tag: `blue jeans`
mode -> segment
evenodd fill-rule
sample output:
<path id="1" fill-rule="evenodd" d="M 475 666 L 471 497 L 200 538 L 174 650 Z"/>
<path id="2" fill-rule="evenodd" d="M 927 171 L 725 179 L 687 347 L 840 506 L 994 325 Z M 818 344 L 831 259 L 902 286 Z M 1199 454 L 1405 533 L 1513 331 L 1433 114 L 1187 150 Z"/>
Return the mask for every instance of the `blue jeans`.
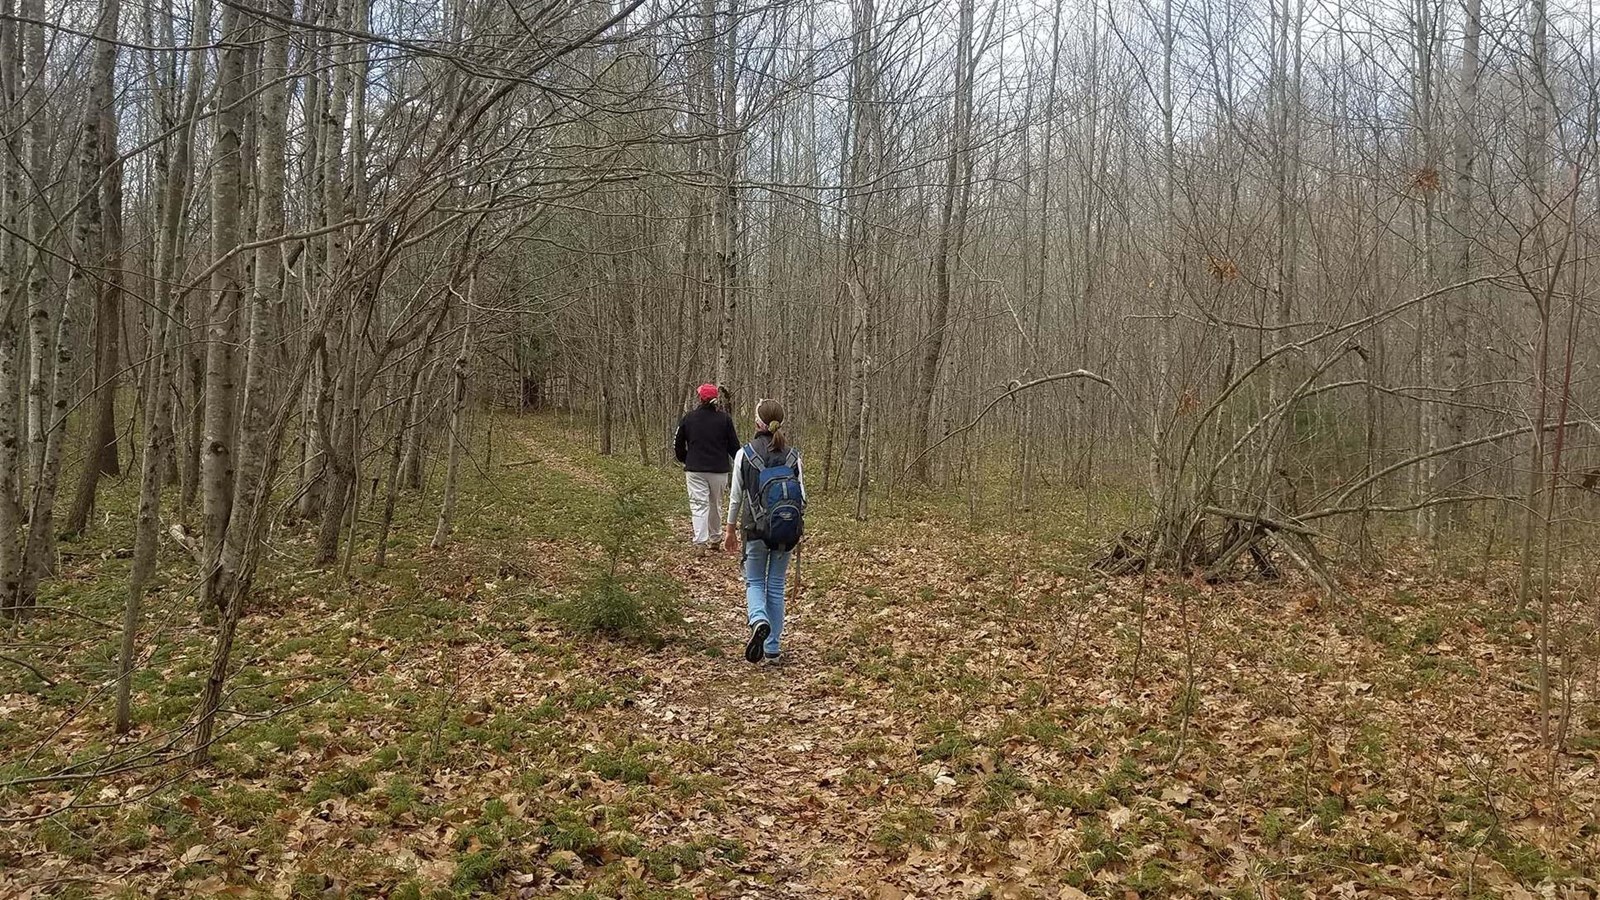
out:
<path id="1" fill-rule="evenodd" d="M 765 653 L 770 655 L 779 653 L 784 614 L 785 581 L 792 551 L 772 551 L 759 539 L 751 538 L 744 542 L 743 566 L 746 590 L 748 624 L 752 625 L 765 620 L 771 629 L 764 648 Z"/>

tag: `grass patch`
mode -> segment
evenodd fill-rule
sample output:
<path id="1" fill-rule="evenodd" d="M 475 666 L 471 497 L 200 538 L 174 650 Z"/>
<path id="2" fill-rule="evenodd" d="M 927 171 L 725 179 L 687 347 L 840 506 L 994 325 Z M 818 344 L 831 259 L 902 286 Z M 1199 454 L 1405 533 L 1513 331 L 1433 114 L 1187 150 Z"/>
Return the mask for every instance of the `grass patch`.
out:
<path id="1" fill-rule="evenodd" d="M 600 777 L 608 780 L 636 784 L 648 783 L 653 768 L 651 762 L 642 755 L 641 747 L 631 746 L 619 752 L 605 751 L 591 753 L 586 760 L 586 767 Z"/>
<path id="2" fill-rule="evenodd" d="M 336 796 L 348 798 L 356 797 L 372 789 L 375 785 L 371 775 L 360 769 L 348 769 L 341 771 L 319 776 L 313 782 L 307 793 L 307 801 L 314 805 L 319 804 Z"/>
<path id="3" fill-rule="evenodd" d="M 970 757 L 974 746 L 973 742 L 962 730 L 958 723 L 947 720 L 936 720 L 926 725 L 919 736 L 919 757 L 926 761 L 941 760 L 955 763 L 964 761 Z"/>
<path id="4" fill-rule="evenodd" d="M 907 806 L 894 809 L 886 813 L 872 833 L 872 842 L 892 855 L 903 857 L 912 848 L 928 848 L 936 822 L 932 814 L 924 808 Z"/>

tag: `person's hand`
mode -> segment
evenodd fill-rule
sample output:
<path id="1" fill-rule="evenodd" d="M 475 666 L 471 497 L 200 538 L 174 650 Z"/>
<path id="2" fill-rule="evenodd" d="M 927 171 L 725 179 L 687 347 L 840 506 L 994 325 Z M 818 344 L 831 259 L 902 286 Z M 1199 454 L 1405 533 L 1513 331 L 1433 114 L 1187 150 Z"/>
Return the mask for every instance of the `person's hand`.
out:
<path id="1" fill-rule="evenodd" d="M 734 526 L 729 526 L 725 529 L 724 538 L 724 550 L 731 553 L 738 551 L 738 538 L 736 530 Z"/>

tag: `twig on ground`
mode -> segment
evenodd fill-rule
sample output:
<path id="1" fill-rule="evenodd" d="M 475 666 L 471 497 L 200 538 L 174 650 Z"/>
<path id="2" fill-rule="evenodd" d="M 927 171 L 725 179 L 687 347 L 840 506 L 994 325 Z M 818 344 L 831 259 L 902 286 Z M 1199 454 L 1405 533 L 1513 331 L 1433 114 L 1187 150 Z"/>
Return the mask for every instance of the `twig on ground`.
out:
<path id="1" fill-rule="evenodd" d="M 9 662 L 21 667 L 27 669 L 37 677 L 51 687 L 57 686 L 57 682 L 32 664 L 22 659 L 4 654 L 0 654 L 0 661 Z"/>

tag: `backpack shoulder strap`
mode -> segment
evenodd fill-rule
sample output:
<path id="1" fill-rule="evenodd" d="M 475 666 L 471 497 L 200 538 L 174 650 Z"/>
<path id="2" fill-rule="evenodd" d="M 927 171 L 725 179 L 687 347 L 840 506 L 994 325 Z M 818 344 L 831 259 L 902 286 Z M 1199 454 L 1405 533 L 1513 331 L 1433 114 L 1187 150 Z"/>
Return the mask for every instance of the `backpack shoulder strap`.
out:
<path id="1" fill-rule="evenodd" d="M 756 450 L 753 440 L 742 448 L 743 457 L 742 461 L 744 489 L 747 494 L 754 495 L 757 491 L 760 474 L 764 468 L 764 462 Z"/>

